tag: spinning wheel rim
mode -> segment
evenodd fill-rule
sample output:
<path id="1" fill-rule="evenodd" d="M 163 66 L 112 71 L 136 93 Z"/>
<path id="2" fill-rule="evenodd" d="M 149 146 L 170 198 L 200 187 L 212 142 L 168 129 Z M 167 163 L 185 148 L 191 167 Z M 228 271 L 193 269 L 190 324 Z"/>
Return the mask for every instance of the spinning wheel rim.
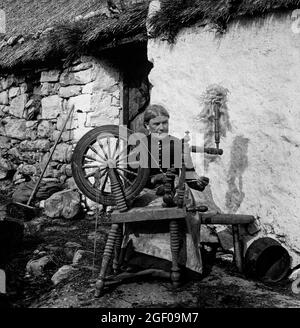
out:
<path id="1" fill-rule="evenodd" d="M 125 139 L 119 133 L 119 126 L 115 125 L 106 125 L 96 128 L 88 132 L 79 140 L 74 150 L 71 163 L 72 171 L 74 179 L 80 191 L 87 197 L 96 202 L 106 205 L 115 205 L 114 197 L 111 192 L 106 191 L 106 185 L 108 181 L 108 169 L 113 168 L 122 181 L 122 187 L 124 190 L 126 201 L 131 201 L 143 189 L 147 182 L 150 171 L 148 168 L 143 168 L 139 167 L 134 171 L 130 170 L 125 166 L 121 166 L 121 162 L 124 158 L 124 151 L 128 152 L 129 147 Z M 99 186 L 93 186 L 89 178 L 93 177 L 100 180 L 104 178 L 102 187 L 99 191 Z M 122 149 L 120 145 L 122 142 L 127 146 Z M 111 147 L 112 143 L 112 138 L 115 139 L 114 147 Z M 132 182 L 128 177 L 129 174 L 133 177 Z M 132 132 L 127 129 L 128 137 Z M 106 139 L 107 147 L 102 143 Z M 99 173 L 99 178 L 94 176 Z M 87 173 L 86 170 L 94 170 Z M 95 147 L 98 142 L 99 148 Z M 119 147 L 121 151 L 118 151 Z"/>

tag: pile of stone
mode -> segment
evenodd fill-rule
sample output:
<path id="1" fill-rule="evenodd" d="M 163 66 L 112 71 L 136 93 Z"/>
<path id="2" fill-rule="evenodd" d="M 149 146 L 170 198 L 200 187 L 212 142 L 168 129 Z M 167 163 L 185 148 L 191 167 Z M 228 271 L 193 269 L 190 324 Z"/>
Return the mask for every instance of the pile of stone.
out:
<path id="1" fill-rule="evenodd" d="M 35 250 L 31 260 L 29 260 L 26 266 L 26 277 L 30 277 L 37 278 L 42 276 L 46 274 L 47 270 L 51 269 L 56 268 L 56 272 L 52 275 L 51 279 L 54 285 L 56 285 L 64 280 L 70 278 L 73 274 L 77 272 L 82 268 L 93 269 L 93 263 L 94 261 L 92 252 L 83 249 L 81 245 L 77 243 L 73 242 L 67 242 L 62 249 L 55 249 L 56 253 L 59 251 L 61 254 L 61 258 L 63 257 L 65 264 L 61 266 L 57 269 L 58 262 L 54 251 Z"/>

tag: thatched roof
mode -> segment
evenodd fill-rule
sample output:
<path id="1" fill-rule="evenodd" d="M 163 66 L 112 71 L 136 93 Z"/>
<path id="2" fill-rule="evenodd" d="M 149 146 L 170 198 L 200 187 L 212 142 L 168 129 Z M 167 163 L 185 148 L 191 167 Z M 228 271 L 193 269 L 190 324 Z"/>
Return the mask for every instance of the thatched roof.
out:
<path id="1" fill-rule="evenodd" d="M 136 3 L 131 0 L 122 0 L 126 8 L 110 7 L 108 3 L 113 5 L 115 1 L 97 0 L 6 0 L 0 3 L 0 8 L 5 9 L 7 22 L 5 41 L 0 42 L 0 69 L 6 70 L 16 69 L 20 67 L 38 65 L 45 63 L 54 62 L 63 59 L 71 60 L 81 55 L 90 55 L 104 49 L 128 42 L 135 42 L 147 39 L 146 26 L 146 19 L 148 8 L 148 0 L 144 0 Z"/>
<path id="2" fill-rule="evenodd" d="M 62 59 L 74 59 L 80 55 L 95 54 L 101 50 L 117 46 L 122 43 L 147 41 L 146 22 L 149 0 L 51 0 L 0 0 L 0 8 L 5 10 L 7 17 L 7 33 L 4 41 L 0 42 L 0 69 L 6 70 L 52 62 Z M 300 0 L 161 0 L 161 10 L 151 20 L 153 37 L 162 36 L 172 42 L 181 28 L 190 26 L 196 23 L 212 23 L 224 30 L 228 22 L 240 16 L 256 16 L 279 10 L 288 10 L 300 7 Z M 113 5 L 122 3 L 122 8 Z"/>
<path id="3" fill-rule="evenodd" d="M 167 38 L 171 42 L 173 42 L 177 35 L 180 29 L 194 25 L 196 23 L 208 24 L 209 23 L 215 24 L 220 32 L 224 32 L 229 22 L 239 17 L 245 16 L 252 17 L 262 16 L 271 12 L 296 9 L 300 7 L 300 0 L 175 0 L 162 0 L 161 9 L 151 20 L 154 35 Z"/>

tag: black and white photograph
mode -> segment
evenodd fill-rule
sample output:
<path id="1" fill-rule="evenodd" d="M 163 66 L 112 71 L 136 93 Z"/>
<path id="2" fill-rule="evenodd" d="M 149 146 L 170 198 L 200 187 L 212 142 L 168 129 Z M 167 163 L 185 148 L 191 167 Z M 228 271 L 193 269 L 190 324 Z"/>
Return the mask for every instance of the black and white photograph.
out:
<path id="1" fill-rule="evenodd" d="M 178 324 L 199 326 L 202 322 L 201 311 L 243 309 L 283 309 L 300 308 L 300 0 L 0 0 L 0 310 L 41 309 L 94 309 L 98 325 Z"/>

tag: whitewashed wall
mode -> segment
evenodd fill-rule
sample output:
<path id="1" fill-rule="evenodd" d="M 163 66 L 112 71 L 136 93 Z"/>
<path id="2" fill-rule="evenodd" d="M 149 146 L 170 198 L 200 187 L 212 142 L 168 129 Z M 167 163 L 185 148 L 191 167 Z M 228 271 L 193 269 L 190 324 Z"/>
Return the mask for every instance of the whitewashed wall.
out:
<path id="1" fill-rule="evenodd" d="M 154 66 L 148 78 L 153 86 L 151 93 L 151 104 L 158 103 L 164 105 L 170 112 L 170 133 L 182 137 L 185 131 L 198 132 L 204 127 L 195 119 L 202 109 L 200 96 L 210 84 L 218 83 L 230 91 L 228 104 L 231 129 L 221 141 L 221 146 L 224 150 L 224 155 L 216 161 L 210 161 L 206 171 L 198 169 L 199 173 L 207 176 L 211 179 L 210 187 L 206 191 L 206 196 L 212 208 L 228 213 L 241 213 L 259 216 L 263 225 L 260 234 L 266 234 L 275 238 L 285 245 L 293 258 L 293 266 L 300 264 L 300 34 L 293 33 L 291 28 L 292 24 L 291 14 L 271 15 L 263 19 L 235 21 L 223 36 L 217 38 L 215 31 L 197 26 L 182 30 L 173 45 L 161 40 L 148 40 L 148 58 Z"/>

